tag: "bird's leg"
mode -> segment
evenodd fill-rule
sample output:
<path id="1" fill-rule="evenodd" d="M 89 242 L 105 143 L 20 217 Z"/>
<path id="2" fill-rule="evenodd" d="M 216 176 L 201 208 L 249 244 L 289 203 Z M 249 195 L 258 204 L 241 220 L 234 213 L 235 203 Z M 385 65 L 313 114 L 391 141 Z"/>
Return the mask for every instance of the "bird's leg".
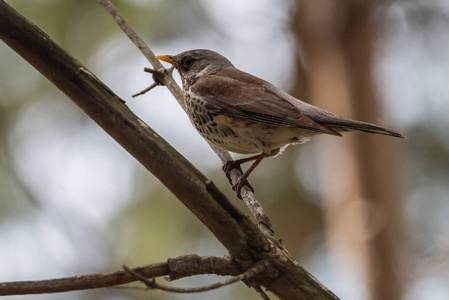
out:
<path id="1" fill-rule="evenodd" d="M 247 179 L 252 172 L 262 160 L 266 157 L 266 153 L 261 153 L 260 155 L 256 156 L 255 157 L 255 161 L 249 168 L 238 180 L 234 185 L 233 188 L 239 198 L 241 198 L 240 194 L 242 186 L 246 183 L 248 183 Z M 254 194 L 254 189 L 249 185 L 249 186 Z"/>
<path id="2" fill-rule="evenodd" d="M 248 177 L 251 173 L 257 166 L 267 155 L 263 152 L 262 154 L 254 156 L 233 161 L 229 161 L 224 164 L 223 168 L 222 168 L 230 182 L 232 185 L 232 181 L 230 177 L 230 173 L 229 173 L 231 169 L 236 168 L 240 170 L 243 174 L 232 187 L 235 192 L 236 192 L 237 196 L 241 199 L 241 194 L 240 196 L 241 189 L 243 185 L 247 185 L 251 190 L 254 194 L 254 190 L 247 180 Z M 252 160 L 256 160 L 244 174 L 240 166 L 240 165 L 247 162 L 252 161 Z"/>
<path id="3" fill-rule="evenodd" d="M 235 186 L 232 182 L 230 171 L 235 168 L 239 170 L 242 174 L 244 174 L 244 173 L 241 168 L 241 164 L 251 161 L 255 160 L 260 156 L 258 155 L 254 156 L 236 160 L 228 161 L 223 165 L 222 169 L 225 173 L 231 185 L 233 185 L 233 190 L 235 190 L 234 186 Z M 243 180 L 241 185 L 242 187 L 245 183 L 250 189 L 254 194 L 254 190 L 253 188 L 246 179 L 244 180 Z M 242 199 L 240 195 L 240 193 L 237 193 L 238 198 Z M 244 176 L 242 175 L 238 180 L 236 183 L 240 182 L 240 178 Z"/>
<path id="4" fill-rule="evenodd" d="M 257 155 L 237 160 L 233 160 L 227 161 L 223 166 L 222 168 L 231 184 L 232 182 L 230 175 L 230 171 L 234 168 L 238 168 L 243 175 L 243 172 L 240 166 L 241 166 L 241 164 L 251 161 L 255 160 L 261 155 Z"/>
<path id="5" fill-rule="evenodd" d="M 228 161 L 223 165 L 222 169 L 225 173 L 231 185 L 232 183 L 233 185 L 232 181 L 230 171 L 235 168 L 239 170 L 242 174 L 244 173 L 241 168 L 241 164 L 257 159 L 259 155 L 255 155 L 257 156 L 254 156 L 242 159 Z M 252 188 L 249 183 L 247 183 L 250 188 L 252 189 Z"/>

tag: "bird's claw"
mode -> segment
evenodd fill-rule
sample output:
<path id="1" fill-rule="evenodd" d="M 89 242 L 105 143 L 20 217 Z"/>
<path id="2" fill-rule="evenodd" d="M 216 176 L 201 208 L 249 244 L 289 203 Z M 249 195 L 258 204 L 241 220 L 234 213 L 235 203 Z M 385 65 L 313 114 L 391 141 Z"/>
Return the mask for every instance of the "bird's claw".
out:
<path id="1" fill-rule="evenodd" d="M 223 165 L 222 169 L 224 172 L 230 183 L 232 184 L 232 180 L 231 178 L 230 171 L 235 168 L 238 169 L 243 175 L 243 172 L 240 165 L 242 164 L 238 161 L 228 161 Z"/>
<path id="2" fill-rule="evenodd" d="M 240 176 L 236 183 L 234 185 L 232 182 L 230 171 L 235 168 L 238 169 L 243 175 L 243 172 L 241 168 L 241 163 L 243 163 L 238 160 L 234 160 L 236 161 L 228 161 L 223 165 L 222 169 L 225 173 L 229 181 L 232 185 L 232 189 L 234 190 L 236 194 L 239 199 L 242 199 L 241 192 L 241 188 L 245 185 L 249 187 L 252 192 L 253 194 L 254 192 L 254 188 L 249 184 L 248 180 L 244 176 L 244 175 Z"/>

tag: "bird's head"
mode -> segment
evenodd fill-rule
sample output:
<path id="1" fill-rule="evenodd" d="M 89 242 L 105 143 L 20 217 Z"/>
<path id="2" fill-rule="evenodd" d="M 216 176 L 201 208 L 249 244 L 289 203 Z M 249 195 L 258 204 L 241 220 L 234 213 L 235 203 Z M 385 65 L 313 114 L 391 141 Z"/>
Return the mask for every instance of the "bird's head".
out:
<path id="1" fill-rule="evenodd" d="M 232 63 L 225 57 L 213 51 L 207 50 L 200 49 L 196 50 L 190 50 L 174 56 L 170 55 L 160 55 L 155 57 L 161 60 L 171 63 L 179 72 L 183 79 L 188 79 L 212 74 L 218 71 L 229 67 L 233 67 Z"/>

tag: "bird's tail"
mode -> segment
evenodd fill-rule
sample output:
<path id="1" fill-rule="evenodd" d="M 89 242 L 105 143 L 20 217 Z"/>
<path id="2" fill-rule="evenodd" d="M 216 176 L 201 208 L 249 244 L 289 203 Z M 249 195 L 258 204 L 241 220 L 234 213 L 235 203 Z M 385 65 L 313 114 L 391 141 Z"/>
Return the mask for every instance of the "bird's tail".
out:
<path id="1" fill-rule="evenodd" d="M 373 124 L 365 122 L 358 121 L 342 118 L 337 118 L 333 120 L 326 120 L 325 126 L 330 128 L 338 132 L 351 131 L 360 131 L 369 133 L 386 135 L 401 138 L 408 138 L 401 133 L 397 131 L 386 128 Z"/>

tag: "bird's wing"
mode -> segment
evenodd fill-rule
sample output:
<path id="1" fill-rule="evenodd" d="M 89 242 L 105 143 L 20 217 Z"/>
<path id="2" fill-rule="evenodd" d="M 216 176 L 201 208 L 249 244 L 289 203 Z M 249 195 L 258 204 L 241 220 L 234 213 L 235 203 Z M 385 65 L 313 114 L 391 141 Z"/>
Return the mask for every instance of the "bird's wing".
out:
<path id="1" fill-rule="evenodd" d="M 207 97 L 206 109 L 218 113 L 231 116 L 237 118 L 246 118 L 258 123 L 274 126 L 300 128 L 317 132 L 335 135 L 340 135 L 338 132 L 317 123 L 302 113 L 299 108 L 283 98 L 274 86 L 263 80 L 250 74 L 241 71 L 235 68 L 229 68 L 219 71 L 211 75 L 201 76 L 197 80 L 191 87 L 191 91 L 196 94 L 203 97 Z"/>

